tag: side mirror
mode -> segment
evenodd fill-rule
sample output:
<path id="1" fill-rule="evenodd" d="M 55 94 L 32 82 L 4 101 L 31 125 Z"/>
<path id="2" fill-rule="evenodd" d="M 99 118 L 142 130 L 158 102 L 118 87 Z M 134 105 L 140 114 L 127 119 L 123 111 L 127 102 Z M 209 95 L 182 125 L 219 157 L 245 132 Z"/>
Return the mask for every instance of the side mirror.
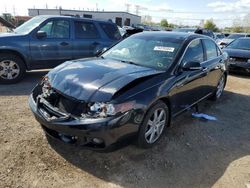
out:
<path id="1" fill-rule="evenodd" d="M 46 38 L 47 37 L 47 33 L 44 31 L 39 31 L 36 33 L 36 37 L 39 39 Z"/>
<path id="2" fill-rule="evenodd" d="M 196 61 L 187 61 L 189 62 L 185 62 L 182 66 L 182 70 L 186 71 L 191 70 L 201 70 L 202 68 L 200 62 Z"/>
<path id="3" fill-rule="evenodd" d="M 103 53 L 107 50 L 109 49 L 106 47 L 103 48 L 96 51 L 95 56 L 98 56 Z"/>

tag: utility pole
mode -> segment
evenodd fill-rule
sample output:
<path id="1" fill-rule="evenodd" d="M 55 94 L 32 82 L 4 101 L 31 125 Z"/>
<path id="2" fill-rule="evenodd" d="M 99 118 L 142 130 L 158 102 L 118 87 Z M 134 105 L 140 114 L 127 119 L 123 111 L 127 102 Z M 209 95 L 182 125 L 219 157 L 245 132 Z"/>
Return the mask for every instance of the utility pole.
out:
<path id="1" fill-rule="evenodd" d="M 14 4 L 13 7 L 13 15 L 16 16 L 16 12 Z"/>
<path id="2" fill-rule="evenodd" d="M 98 3 L 96 3 L 96 11 L 98 11 Z"/>
<path id="3" fill-rule="evenodd" d="M 131 4 L 127 3 L 125 4 L 126 8 L 126 11 L 129 12 L 130 12 L 130 10 Z"/>
<path id="4" fill-rule="evenodd" d="M 139 10 L 140 6 L 139 5 L 135 5 L 135 14 L 138 15 L 139 15 Z"/>
<path id="5" fill-rule="evenodd" d="M 140 10 L 148 10 L 148 9 L 139 5 L 135 5 L 135 14 L 138 15 L 140 14 Z"/>

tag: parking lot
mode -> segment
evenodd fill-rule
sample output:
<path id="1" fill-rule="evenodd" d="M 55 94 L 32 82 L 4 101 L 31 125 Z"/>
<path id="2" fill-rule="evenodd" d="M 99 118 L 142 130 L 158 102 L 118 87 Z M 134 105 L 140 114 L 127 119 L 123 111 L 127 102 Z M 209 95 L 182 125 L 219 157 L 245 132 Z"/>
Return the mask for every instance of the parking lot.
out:
<path id="1" fill-rule="evenodd" d="M 218 121 L 205 121 L 192 118 L 189 111 L 174 121 L 163 139 L 156 147 L 146 150 L 138 149 L 133 144 L 110 153 L 99 153 L 70 146 L 52 140 L 48 142 L 42 130 L 29 109 L 27 99 L 32 88 L 47 71 L 29 73 L 23 81 L 14 85 L 0 85 L 0 92 L 0 151 L 0 187 L 120 187 L 244 187 L 250 187 L 250 120 L 249 116 L 250 106 L 250 89 L 249 77 L 229 76 L 225 93 L 218 103 L 207 101 L 200 105 L 201 112 L 215 116 Z"/>

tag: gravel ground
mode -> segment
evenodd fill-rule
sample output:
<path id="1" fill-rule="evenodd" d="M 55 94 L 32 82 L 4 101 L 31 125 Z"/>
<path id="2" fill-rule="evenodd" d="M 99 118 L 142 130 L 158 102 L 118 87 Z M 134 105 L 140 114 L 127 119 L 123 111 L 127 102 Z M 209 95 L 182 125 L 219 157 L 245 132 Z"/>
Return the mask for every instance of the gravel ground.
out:
<path id="1" fill-rule="evenodd" d="M 31 90 L 45 72 L 30 72 L 22 82 L 14 85 L 0 85 L 0 187 L 61 187 L 161 187 L 178 187 L 182 188 L 211 187 L 219 188 L 238 187 L 246 188 L 250 187 L 250 81 L 250 77 L 229 76 L 228 82 L 225 93 L 217 103 L 209 101 L 200 104 L 200 111 L 217 117 L 218 121 L 207 121 L 191 118 L 191 112 L 187 112 L 175 120 L 163 139 L 156 147 L 146 150 L 139 149 L 133 144 L 110 153 L 99 153 L 78 148 L 51 140 L 47 141 L 46 137 L 32 115 L 27 102 L 28 96 Z"/>

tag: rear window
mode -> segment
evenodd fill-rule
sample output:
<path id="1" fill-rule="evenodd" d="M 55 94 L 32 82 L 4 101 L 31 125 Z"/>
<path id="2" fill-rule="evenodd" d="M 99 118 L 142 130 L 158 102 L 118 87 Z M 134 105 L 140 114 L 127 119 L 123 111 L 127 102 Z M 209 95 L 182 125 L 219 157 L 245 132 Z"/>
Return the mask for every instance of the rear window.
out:
<path id="1" fill-rule="evenodd" d="M 214 38 L 214 36 L 212 32 L 210 31 L 208 31 L 204 30 L 203 34 L 212 38 Z"/>
<path id="2" fill-rule="evenodd" d="M 103 30 L 109 38 L 113 40 L 117 40 L 121 39 L 121 37 L 120 33 L 118 29 L 115 25 L 106 23 L 101 23 L 100 25 Z"/>

